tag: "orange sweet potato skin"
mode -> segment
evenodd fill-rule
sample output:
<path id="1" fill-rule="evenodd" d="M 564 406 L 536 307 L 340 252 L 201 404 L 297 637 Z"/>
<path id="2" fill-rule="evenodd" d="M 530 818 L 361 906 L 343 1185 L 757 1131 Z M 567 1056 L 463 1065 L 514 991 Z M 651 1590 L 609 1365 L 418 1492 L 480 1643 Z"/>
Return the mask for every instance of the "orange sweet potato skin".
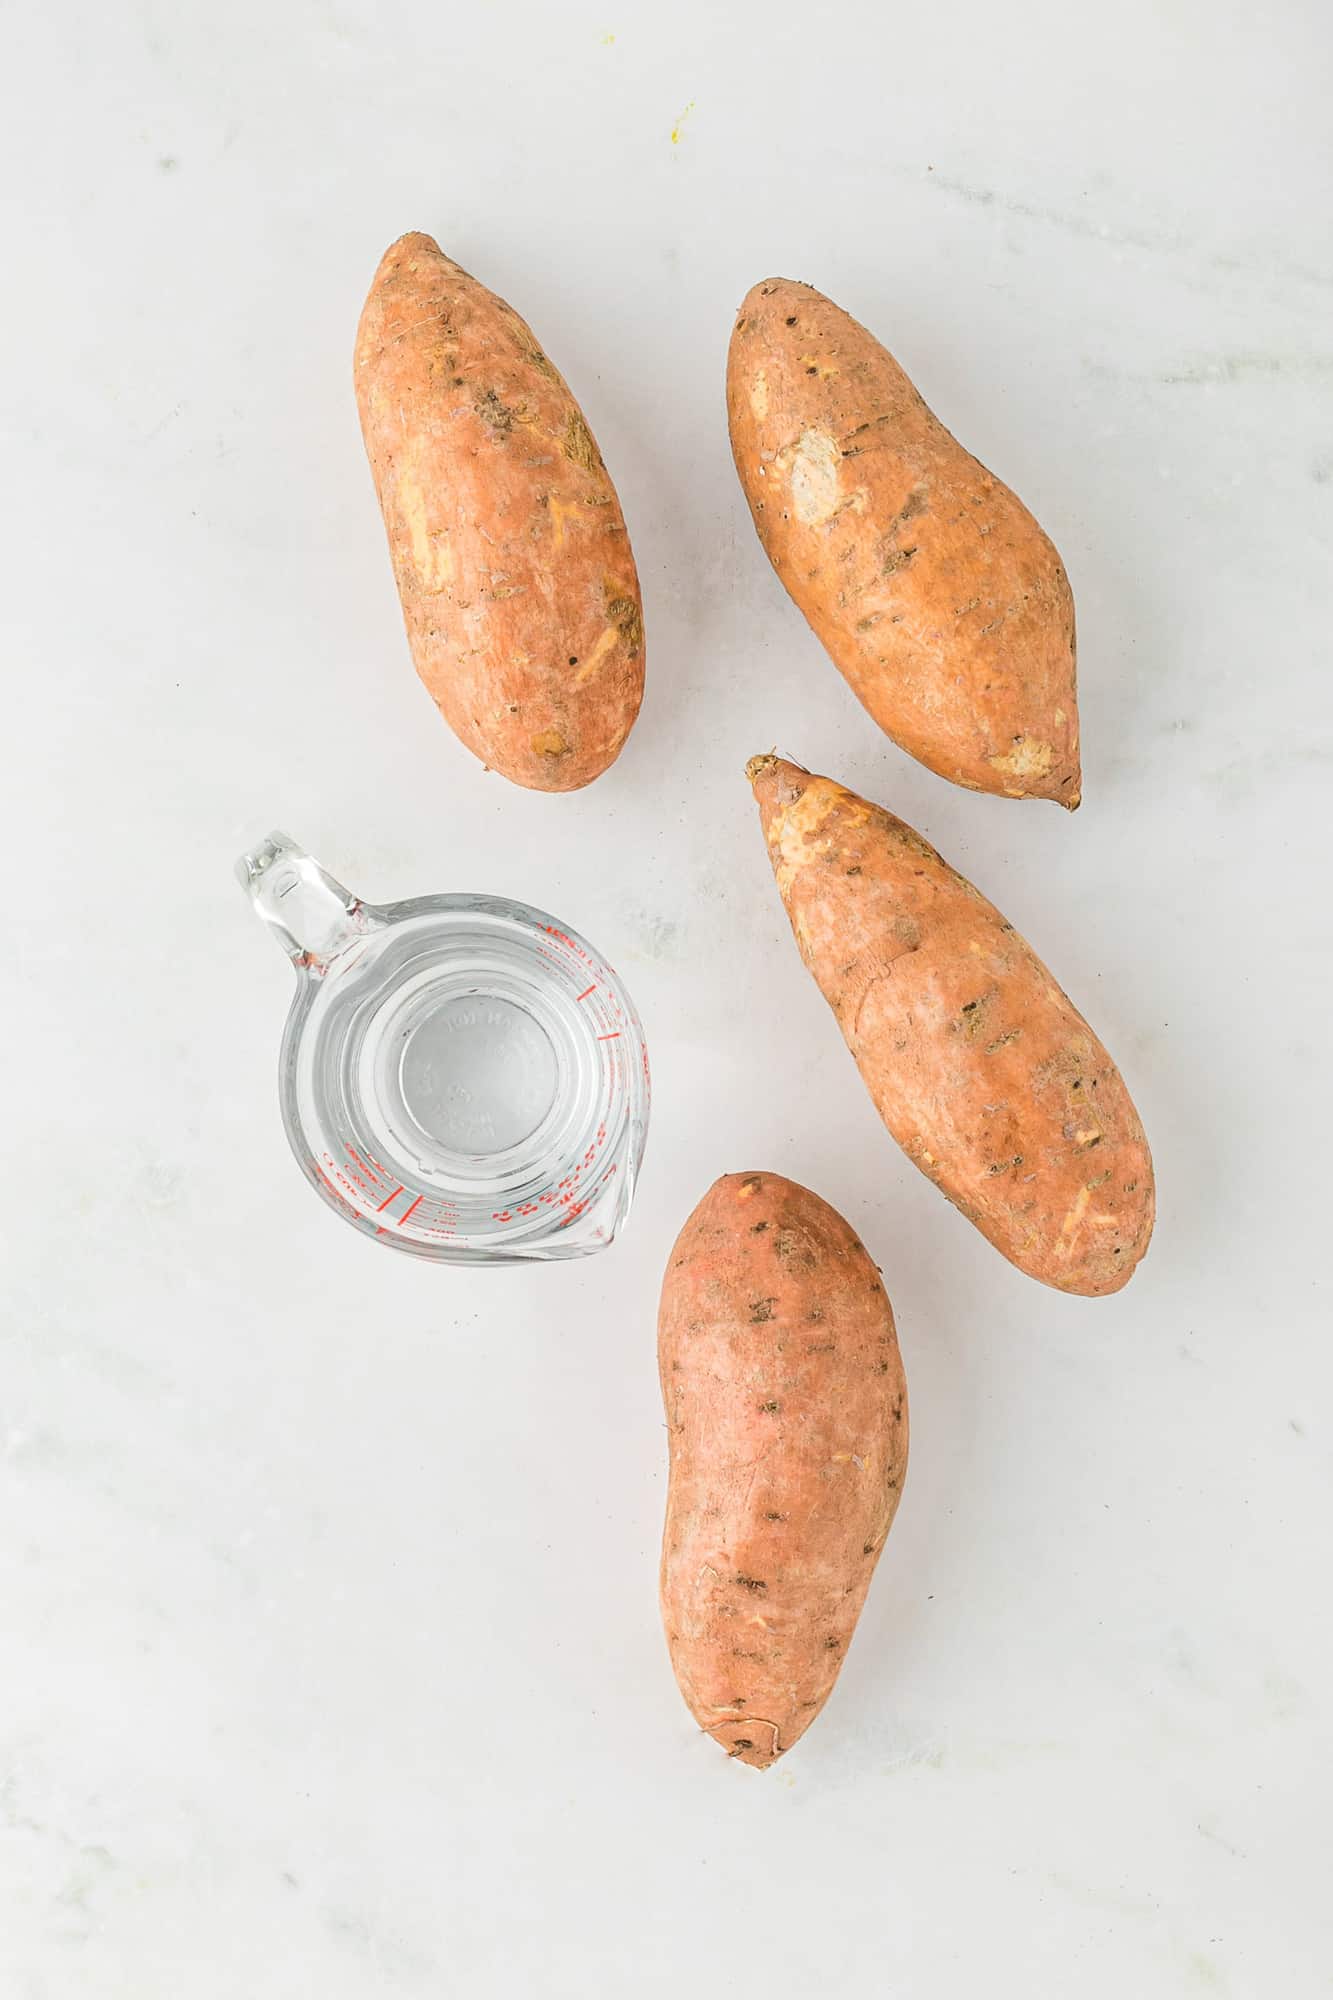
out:
<path id="1" fill-rule="evenodd" d="M 883 730 L 930 769 L 962 786 L 1006 796 L 1050 798 L 1072 809 L 1080 798 L 1074 608 L 1068 580 L 1054 547 L 1017 497 L 964 450 L 927 407 L 897 362 L 862 325 L 809 285 L 773 278 L 753 287 L 740 308 L 728 352 L 727 399 L 733 455 L 760 540 L 781 580 L 853 690 Z"/>
<path id="2" fill-rule="evenodd" d="M 361 316 L 355 351 L 355 383 L 364 438 L 384 518 L 412 653 L 419 675 L 455 733 L 487 766 L 527 788 L 561 792 L 583 787 L 614 762 L 632 726 L 642 698 L 644 671 L 642 612 L 637 575 L 617 495 L 585 420 L 567 385 L 518 314 L 444 255 L 429 236 L 413 232 L 392 245 L 380 264 Z"/>
<path id="3" fill-rule="evenodd" d="M 719 1179 L 689 1217 L 671 1253 L 659 1307 L 659 1359 L 672 1465 L 661 1564 L 661 1607 L 673 1667 L 684 1698 L 700 1726 L 735 1759 L 764 1768 L 791 1747 L 822 1708 L 836 1680 L 901 1493 L 909 1448 L 906 1387 L 891 1308 L 875 1266 L 847 1222 L 815 1194 L 775 1174 L 746 1172 Z"/>
<path id="4" fill-rule="evenodd" d="M 905 823 L 838 784 L 775 756 L 760 756 L 748 768 L 776 877 L 803 958 L 830 1004 L 882 1119 L 911 1159 L 1012 1263 L 1029 1275 L 1062 1291 L 1086 1295 L 1114 1292 L 1126 1283 L 1148 1247 L 1155 1213 L 1154 1172 L 1144 1131 L 1124 1083 L 1105 1048 L 1026 942 L 988 901 Z"/>

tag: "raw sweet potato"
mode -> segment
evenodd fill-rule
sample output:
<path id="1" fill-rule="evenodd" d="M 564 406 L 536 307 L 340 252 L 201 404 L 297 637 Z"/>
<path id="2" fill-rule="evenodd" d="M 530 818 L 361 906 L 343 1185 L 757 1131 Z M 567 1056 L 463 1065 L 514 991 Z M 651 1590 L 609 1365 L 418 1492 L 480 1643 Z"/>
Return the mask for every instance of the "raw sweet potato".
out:
<path id="1" fill-rule="evenodd" d="M 812 287 L 776 278 L 754 286 L 741 307 L 730 344 L 726 393 L 735 463 L 761 542 L 789 593 L 871 716 L 896 742 L 938 774 L 968 788 L 1014 797 L 1049 797 L 1072 809 L 1080 796 L 1073 601 L 1064 569 L 1052 544 L 1016 496 L 964 450 L 927 407 L 897 362 L 863 326 Z"/>
<path id="2" fill-rule="evenodd" d="M 1091 1295 L 1116 1291 L 1126 1283 L 1147 1248 L 1154 1220 L 1154 1180 L 1148 1144 L 1126 1087 L 1102 1044 L 1026 942 L 989 902 L 910 827 L 842 786 L 772 754 L 747 766 L 779 887 L 803 959 L 830 1003 L 880 1116 L 911 1159 L 1018 1269 L 1063 1291 Z"/>
<path id="3" fill-rule="evenodd" d="M 902 1490 L 908 1447 L 906 1388 L 890 1304 L 873 1263 L 849 1225 L 817 1195 L 775 1174 L 745 1173 L 718 1179 L 688 1219 L 673 1249 L 663 1284 L 659 1320 L 659 1359 L 670 1449 L 670 1480 L 661 1565 L 661 1606 L 673 1667 L 684 1698 L 700 1726 L 734 1758 L 763 1768 L 792 1746 L 822 1708 L 837 1678 Z"/>
<path id="4" fill-rule="evenodd" d="M 642 612 L 636 571 L 617 495 L 585 419 L 564 380 L 517 313 L 446 257 L 427 234 L 403 236 L 383 257 L 362 313 L 354 356 L 357 399 L 415 665 L 454 733 L 487 765 L 523 787 L 562 792 L 586 785 L 613 762 L 631 729 L 642 698 L 644 667 Z"/>

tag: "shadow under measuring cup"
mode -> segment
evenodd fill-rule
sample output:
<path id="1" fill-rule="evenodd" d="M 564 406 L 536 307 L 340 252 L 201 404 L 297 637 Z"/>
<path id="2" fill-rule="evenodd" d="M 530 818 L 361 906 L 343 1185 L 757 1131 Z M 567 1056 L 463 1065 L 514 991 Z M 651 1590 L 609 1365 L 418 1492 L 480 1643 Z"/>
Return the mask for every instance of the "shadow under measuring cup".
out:
<path id="1" fill-rule="evenodd" d="M 280 1057 L 280 1099 L 287 1136 L 307 1179 L 337 1212 L 376 1241 L 439 1261 L 476 1264 L 568 1259 L 606 1248 L 629 1212 L 645 1142 L 650 1093 L 647 1055 L 638 1014 L 617 975 L 580 935 L 539 910 L 504 898 L 467 894 L 425 896 L 376 907 L 353 896 L 287 836 L 276 832 L 236 864 L 241 885 L 294 964 L 298 982 Z"/>

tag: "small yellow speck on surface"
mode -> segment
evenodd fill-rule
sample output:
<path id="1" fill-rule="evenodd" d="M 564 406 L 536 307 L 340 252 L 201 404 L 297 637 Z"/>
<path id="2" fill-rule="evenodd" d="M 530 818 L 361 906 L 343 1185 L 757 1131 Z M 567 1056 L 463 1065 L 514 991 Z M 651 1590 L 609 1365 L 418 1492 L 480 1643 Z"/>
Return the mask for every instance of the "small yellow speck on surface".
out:
<path id="1" fill-rule="evenodd" d="M 672 128 L 670 138 L 673 145 L 679 144 L 683 128 L 687 119 L 694 108 L 694 100 L 691 100 L 679 115 Z"/>
<path id="2" fill-rule="evenodd" d="M 421 590 L 434 594 L 444 592 L 453 581 L 454 568 L 447 530 L 434 524 L 428 502 L 426 480 L 419 475 L 416 455 L 409 452 L 399 473 L 398 486 L 398 505 L 406 531 L 417 581 Z"/>
<path id="3" fill-rule="evenodd" d="M 607 33 L 601 39 L 601 45 L 606 46 L 614 44 L 616 38 L 614 33 Z"/>
<path id="4" fill-rule="evenodd" d="M 1088 1206 L 1090 1198 L 1089 1190 L 1085 1186 L 1079 1193 L 1065 1216 L 1061 1230 L 1062 1238 L 1067 1239 L 1071 1237 L 1081 1221 Z M 1061 1245 L 1063 1250 L 1068 1245 Z"/>
<path id="5" fill-rule="evenodd" d="M 618 627 L 609 624 L 602 632 L 593 648 L 574 676 L 574 685 L 583 685 L 599 668 L 619 636 Z"/>

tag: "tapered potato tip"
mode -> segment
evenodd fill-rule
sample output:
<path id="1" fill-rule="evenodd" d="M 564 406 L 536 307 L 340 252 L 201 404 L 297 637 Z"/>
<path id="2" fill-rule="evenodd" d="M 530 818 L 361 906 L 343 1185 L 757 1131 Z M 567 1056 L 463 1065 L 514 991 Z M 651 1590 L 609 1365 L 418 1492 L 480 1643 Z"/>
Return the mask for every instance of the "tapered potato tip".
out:
<path id="1" fill-rule="evenodd" d="M 359 371 L 387 340 L 404 331 L 405 313 L 419 313 L 421 302 L 434 288 L 442 266 L 449 264 L 436 241 L 426 232 L 414 231 L 403 234 L 385 251 L 376 268 L 363 307 L 357 330 L 355 361 Z"/>
<path id="2" fill-rule="evenodd" d="M 781 1757 L 788 1746 L 780 1743 L 778 1729 L 770 1722 L 749 1718 L 723 1720 L 705 1732 L 734 1760 L 758 1769 L 768 1769 Z"/>
<path id="3" fill-rule="evenodd" d="M 401 264 L 410 264 L 413 257 L 421 255 L 436 257 L 443 254 L 437 241 L 428 232 L 412 230 L 404 233 L 389 246 L 380 261 L 376 275 Z"/>
<path id="4" fill-rule="evenodd" d="M 774 752 L 753 756 L 746 765 L 746 775 L 757 803 L 765 814 L 774 805 L 791 803 L 801 795 L 811 774 L 807 769 Z"/>

